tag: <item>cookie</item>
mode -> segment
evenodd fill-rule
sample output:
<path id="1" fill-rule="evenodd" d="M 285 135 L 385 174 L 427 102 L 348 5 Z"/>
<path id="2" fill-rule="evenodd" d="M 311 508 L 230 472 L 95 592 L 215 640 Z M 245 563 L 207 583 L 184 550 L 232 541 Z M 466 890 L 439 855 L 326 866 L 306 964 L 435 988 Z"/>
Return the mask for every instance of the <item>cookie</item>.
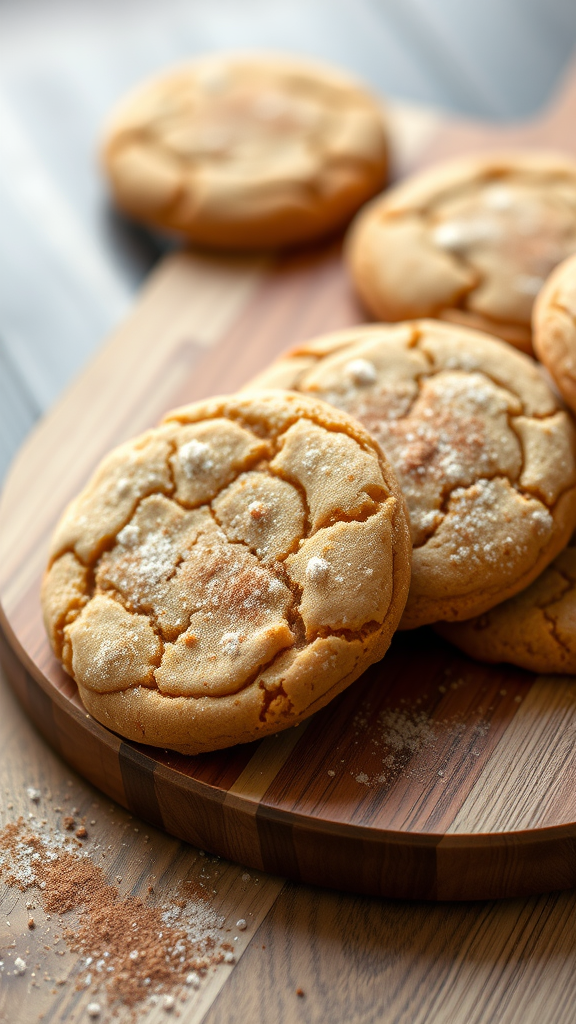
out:
<path id="1" fill-rule="evenodd" d="M 380 104 L 355 81 L 338 72 L 315 63 L 281 56 L 211 55 L 191 62 L 143 85 L 122 102 L 106 128 L 101 159 L 117 203 L 127 214 L 162 229 L 177 230 L 198 244 L 243 249 L 284 246 L 320 237 L 345 225 L 360 206 L 384 186 L 388 171 L 387 133 Z"/>
<path id="2" fill-rule="evenodd" d="M 547 280 L 534 305 L 533 318 L 533 341 L 535 353 L 549 371 L 563 397 L 572 410 L 576 412 L 576 257 L 570 257 L 557 267 Z"/>
<path id="3" fill-rule="evenodd" d="M 395 321 L 417 317 L 434 317 L 493 333 L 526 352 L 531 352 L 531 315 L 534 299 L 554 266 L 576 251 L 576 162 L 566 157 L 534 152 L 460 158 L 425 170 L 381 196 L 361 212 L 351 228 L 347 245 L 347 259 L 357 290 L 369 310 L 380 320 Z"/>
<path id="4" fill-rule="evenodd" d="M 42 592 L 44 618 L 53 651 L 77 684 L 84 705 L 96 719 L 129 739 L 193 754 L 244 742 L 296 725 L 334 697 L 384 654 L 400 619 L 408 593 L 411 551 L 406 509 L 392 468 L 371 436 L 351 418 L 309 397 L 272 392 L 209 400 L 171 412 L 158 427 L 117 448 L 105 458 L 84 490 L 68 507 L 56 529 Z"/>
<path id="5" fill-rule="evenodd" d="M 436 628 L 439 633 L 466 653 L 479 660 L 489 662 L 507 662 L 538 673 L 576 673 L 576 537 L 571 542 L 527 589 L 482 615 L 461 623 L 441 623 Z"/>
<path id="6" fill-rule="evenodd" d="M 462 620 L 477 615 L 527 586 L 566 544 L 576 522 L 576 447 L 574 426 L 531 359 L 501 341 L 463 327 L 426 320 L 392 325 L 363 325 L 325 336 L 300 346 L 254 380 L 250 386 L 285 387 L 318 397 L 358 418 L 383 448 L 393 465 L 408 506 L 413 544 L 412 582 L 401 627 L 410 628 L 440 620 Z"/>

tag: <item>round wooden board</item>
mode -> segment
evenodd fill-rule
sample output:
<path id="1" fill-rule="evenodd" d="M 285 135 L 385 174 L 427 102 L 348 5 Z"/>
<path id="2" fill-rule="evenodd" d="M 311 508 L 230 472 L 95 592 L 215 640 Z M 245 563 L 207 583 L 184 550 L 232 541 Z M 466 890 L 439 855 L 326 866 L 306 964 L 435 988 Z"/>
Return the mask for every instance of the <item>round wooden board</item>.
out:
<path id="1" fill-rule="evenodd" d="M 576 680 L 566 677 L 544 678 L 507 667 L 487 667 L 466 659 L 426 630 L 398 635 L 388 655 L 339 698 L 300 727 L 250 745 L 192 758 L 123 741 L 85 713 L 74 686 L 51 654 L 40 618 L 39 585 L 49 536 L 62 509 L 109 447 L 155 422 L 167 407 L 211 393 L 235 389 L 284 347 L 317 332 L 357 321 L 361 315 L 349 290 L 337 249 L 292 259 L 274 267 L 241 261 L 223 262 L 183 254 L 170 258 L 154 277 L 131 317 L 25 444 L 7 480 L 0 510 L 0 587 L 3 663 L 12 684 L 42 734 L 81 774 L 129 809 L 191 843 L 252 867 L 304 881 L 365 893 L 409 898 L 446 900 L 513 896 L 576 885 Z"/>

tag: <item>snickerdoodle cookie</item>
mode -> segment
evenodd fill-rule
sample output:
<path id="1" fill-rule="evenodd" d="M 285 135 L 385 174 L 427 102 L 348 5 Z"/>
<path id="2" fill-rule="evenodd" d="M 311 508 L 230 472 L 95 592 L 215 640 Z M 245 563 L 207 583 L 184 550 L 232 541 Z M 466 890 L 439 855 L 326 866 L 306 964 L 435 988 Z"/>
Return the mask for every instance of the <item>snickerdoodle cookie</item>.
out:
<path id="1" fill-rule="evenodd" d="M 330 700 L 384 654 L 401 617 L 409 587 L 411 549 L 406 509 L 393 470 L 368 432 L 349 416 L 307 397 L 273 391 L 205 401 L 169 413 L 159 426 L 111 452 L 64 514 L 53 536 L 50 565 L 44 580 L 42 598 L 46 626 L 54 652 L 77 683 L 83 703 L 96 719 L 128 738 L 193 754 L 244 742 L 298 723 Z"/>
<path id="2" fill-rule="evenodd" d="M 213 55 L 198 59 L 147 83 L 123 101 L 107 125 L 102 160 L 118 205 L 130 215 L 163 229 L 173 229 L 204 245 L 240 248 L 276 247 L 316 238 L 345 225 L 361 204 L 384 187 L 388 171 L 387 133 L 379 103 L 355 81 L 337 71 L 311 62 L 276 55 Z"/>
<path id="3" fill-rule="evenodd" d="M 436 627 L 438 632 L 465 652 L 478 659 L 489 662 L 508 662 L 539 673 L 576 673 L 576 537 L 571 542 L 527 589 L 482 615 L 461 623 L 441 623 Z"/>
<path id="4" fill-rule="evenodd" d="M 565 400 L 572 410 L 576 412 L 576 255 L 566 260 L 555 269 L 547 280 L 535 303 L 533 314 L 533 343 L 536 354 L 549 371 Z"/>
<path id="5" fill-rule="evenodd" d="M 379 319 L 391 321 L 430 316 L 457 322 L 498 335 L 524 351 L 531 352 L 531 314 L 534 298 L 555 265 L 576 251 L 576 162 L 566 157 L 534 152 L 461 158 L 438 165 L 410 178 L 369 205 L 352 224 L 348 244 L 348 260 L 356 288 L 369 310 Z"/>
<path id="6" fill-rule="evenodd" d="M 392 325 L 366 325 L 341 331 L 301 345 L 254 380 L 250 386 L 284 387 L 315 395 L 358 418 L 380 444 L 392 462 L 408 506 L 414 548 L 410 594 L 401 625 L 408 628 L 440 620 L 460 620 L 479 614 L 527 586 L 566 544 L 576 522 L 576 444 L 573 424 L 530 358 L 496 339 L 459 326 L 424 320 Z"/>

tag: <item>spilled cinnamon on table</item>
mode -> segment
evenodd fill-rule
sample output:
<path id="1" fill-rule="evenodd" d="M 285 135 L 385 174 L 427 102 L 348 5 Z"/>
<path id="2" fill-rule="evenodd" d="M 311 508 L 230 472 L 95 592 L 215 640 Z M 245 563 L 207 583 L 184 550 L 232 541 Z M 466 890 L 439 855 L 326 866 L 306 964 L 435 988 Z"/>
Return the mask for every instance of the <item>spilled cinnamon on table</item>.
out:
<path id="1" fill-rule="evenodd" d="M 36 889 L 45 913 L 58 916 L 66 945 L 84 959 L 82 969 L 77 978 L 77 988 L 88 989 L 94 997 L 105 997 L 108 1007 L 120 1004 L 133 1008 L 144 999 L 162 1000 L 168 1010 L 174 1005 L 174 995 L 186 985 L 198 988 L 205 973 L 216 964 L 234 962 L 233 947 L 219 938 L 223 920 L 210 904 L 210 896 L 197 884 L 184 882 L 173 899 L 160 905 L 120 893 L 74 835 L 57 830 L 35 830 L 22 817 L 17 822 L 6 824 L 0 831 L 0 876 L 4 883 L 23 892 Z M 26 962 L 19 956 L 14 962 L 14 973 L 26 973 Z"/>

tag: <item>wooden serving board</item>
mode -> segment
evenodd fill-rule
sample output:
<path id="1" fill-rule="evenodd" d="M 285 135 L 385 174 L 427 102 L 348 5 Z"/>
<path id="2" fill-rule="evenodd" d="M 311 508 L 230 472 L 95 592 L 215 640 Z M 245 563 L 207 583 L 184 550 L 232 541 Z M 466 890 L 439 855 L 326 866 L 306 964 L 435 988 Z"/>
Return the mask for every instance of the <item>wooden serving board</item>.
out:
<path id="1" fill-rule="evenodd" d="M 110 447 L 155 423 L 167 408 L 212 394 L 233 391 L 287 347 L 310 336 L 363 320 L 341 262 L 338 243 L 274 262 L 181 253 L 169 256 L 152 276 L 131 315 L 24 445 L 7 479 L 0 509 L 0 590 L 1 656 L 8 678 L 37 727 L 61 755 L 84 776 L 133 812 L 198 846 L 253 867 L 307 882 L 365 893 L 407 898 L 455 900 L 529 894 L 576 885 L 576 678 L 540 677 L 508 667 L 486 667 L 465 658 L 426 630 L 396 636 L 389 654 L 335 701 L 299 727 L 260 742 L 194 758 L 126 742 L 87 715 L 70 680 L 50 652 L 41 620 L 39 589 L 49 536 L 62 510 Z M 394 108 L 392 120 L 398 172 L 444 154 L 491 145 L 543 144 L 576 152 L 576 78 L 572 75 L 554 108 L 537 123 L 507 130 L 448 122 L 437 114 Z"/>

